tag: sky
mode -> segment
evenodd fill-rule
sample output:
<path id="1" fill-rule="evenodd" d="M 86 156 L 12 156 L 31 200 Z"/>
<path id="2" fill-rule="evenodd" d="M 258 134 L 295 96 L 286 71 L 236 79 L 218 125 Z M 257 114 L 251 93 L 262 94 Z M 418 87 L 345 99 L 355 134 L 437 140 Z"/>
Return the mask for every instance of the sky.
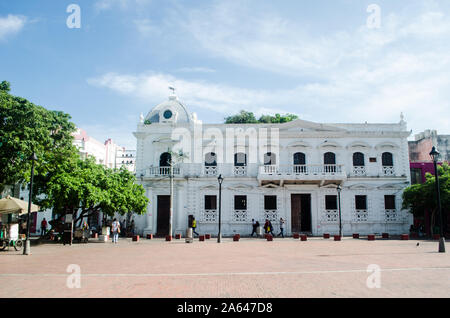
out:
<path id="1" fill-rule="evenodd" d="M 141 113 L 145 115 L 155 106 L 169 98 L 169 86 L 174 86 L 180 100 L 205 123 L 222 123 L 225 117 L 246 109 L 257 114 L 294 113 L 304 120 L 327 123 L 397 123 L 402 112 L 413 135 L 427 129 L 436 129 L 439 134 L 450 134 L 450 0 L 426 0 L 327 0 L 305 1 L 295 0 L 270 1 L 264 0 L 183 1 L 167 0 L 24 0 L 18 1 L 0 0 L 0 81 L 6 80 L 11 83 L 11 93 L 53 110 L 61 110 L 71 115 L 73 122 L 93 137 L 101 141 L 111 138 L 117 143 L 130 149 L 137 148 L 133 134 Z M 79 7 L 79 17 L 72 8 L 72 3 Z"/>

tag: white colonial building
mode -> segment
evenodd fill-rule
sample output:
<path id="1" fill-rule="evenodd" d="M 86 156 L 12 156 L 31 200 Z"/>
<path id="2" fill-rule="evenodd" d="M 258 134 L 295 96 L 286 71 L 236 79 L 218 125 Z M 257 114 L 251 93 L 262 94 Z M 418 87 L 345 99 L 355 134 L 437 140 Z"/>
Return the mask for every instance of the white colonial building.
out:
<path id="1" fill-rule="evenodd" d="M 387 233 L 394 234 L 408 232 L 413 217 L 409 212 L 401 209 L 403 189 L 409 185 L 410 174 L 406 123 L 402 117 L 400 123 L 388 124 L 325 124 L 299 120 L 281 124 L 202 124 L 173 94 L 168 100 L 157 106 L 141 119 L 134 134 L 137 139 L 136 166 L 136 177 L 145 188 L 150 201 L 147 214 L 136 218 L 137 233 L 167 235 L 169 227 L 170 185 L 170 163 L 173 164 L 173 234 L 186 232 L 189 214 L 196 217 L 198 224 L 197 232 L 216 235 L 218 231 L 219 191 L 218 176 L 222 174 L 222 235 L 249 235 L 252 229 L 251 219 L 257 220 L 262 224 L 270 218 L 278 234 L 280 217 L 286 220 L 286 234 L 305 233 L 317 236 L 326 233 L 339 234 L 339 201 L 337 186 L 341 187 L 340 198 L 343 235 Z M 184 158 L 174 155 L 182 152 Z"/>

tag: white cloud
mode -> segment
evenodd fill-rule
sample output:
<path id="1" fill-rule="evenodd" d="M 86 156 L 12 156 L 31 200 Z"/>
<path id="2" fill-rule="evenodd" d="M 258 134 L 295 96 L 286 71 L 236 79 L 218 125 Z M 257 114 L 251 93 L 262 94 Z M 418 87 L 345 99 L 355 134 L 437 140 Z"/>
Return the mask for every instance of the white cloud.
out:
<path id="1" fill-rule="evenodd" d="M 6 17 L 0 17 L 0 40 L 6 39 L 8 36 L 13 35 L 19 32 L 25 25 L 27 21 L 27 18 L 23 16 L 17 15 L 12 15 L 10 14 Z"/>
<path id="2" fill-rule="evenodd" d="M 177 68 L 176 72 L 187 73 L 213 73 L 217 71 L 215 70 L 210 68 L 204 67 L 183 67 L 178 69 Z"/>
<path id="3" fill-rule="evenodd" d="M 425 9 L 415 15 L 399 12 L 382 15 L 382 25 L 380 29 L 368 29 L 364 24 L 352 30 L 339 30 L 326 34 L 317 35 L 299 22 L 286 19 L 272 13 L 253 11 L 240 3 L 221 2 L 202 9 L 190 9 L 180 10 L 184 16 L 172 15 L 167 25 L 179 25 L 183 31 L 182 36 L 191 36 L 203 53 L 246 67 L 286 75 L 292 79 L 292 87 L 283 89 L 249 89 L 201 80 L 189 80 L 162 73 L 122 74 L 110 73 L 88 81 L 92 84 L 108 88 L 126 95 L 137 96 L 156 104 L 167 98 L 169 85 L 175 86 L 181 99 L 190 107 L 196 107 L 225 114 L 234 113 L 241 109 L 262 113 L 286 112 L 295 113 L 308 120 L 330 122 L 397 122 L 401 111 L 405 114 L 409 125 L 416 132 L 432 127 L 447 134 L 450 126 L 450 55 L 450 41 L 450 23 L 446 14 L 435 7 Z M 298 75 L 312 79 L 306 84 L 298 84 L 295 80 Z M 192 71 L 196 68 L 184 68 L 175 72 Z"/>
<path id="4" fill-rule="evenodd" d="M 98 0 L 94 3 L 94 7 L 99 11 L 109 10 L 114 8 L 116 7 L 122 10 L 127 9 L 131 7 L 147 5 L 152 1 L 150 0 Z"/>

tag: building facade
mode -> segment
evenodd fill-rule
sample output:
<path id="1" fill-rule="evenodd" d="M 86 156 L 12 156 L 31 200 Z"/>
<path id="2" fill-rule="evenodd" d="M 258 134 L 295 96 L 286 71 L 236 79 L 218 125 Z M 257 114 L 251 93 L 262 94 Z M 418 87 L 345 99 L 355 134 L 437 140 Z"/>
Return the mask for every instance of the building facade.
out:
<path id="1" fill-rule="evenodd" d="M 136 166 L 136 177 L 145 188 L 150 202 L 145 216 L 135 219 L 138 232 L 145 234 L 167 235 L 170 221 L 170 193 L 173 193 L 173 234 L 186 232 L 190 214 L 196 218 L 198 226 L 197 232 L 216 234 L 218 230 L 219 191 L 218 176 L 223 176 L 221 200 L 222 235 L 250 235 L 252 218 L 263 224 L 268 218 L 278 232 L 280 217 L 286 221 L 285 231 L 288 235 L 294 233 L 306 233 L 317 236 L 324 233 L 339 234 L 339 211 L 340 209 L 343 234 L 348 236 L 354 233 L 367 234 L 387 232 L 394 234 L 408 232 L 413 217 L 409 212 L 401 209 L 401 198 L 404 188 L 410 184 L 410 176 L 406 122 L 402 119 L 398 124 L 324 124 L 301 120 L 280 124 L 202 124 L 195 114 L 190 114 L 176 96 L 172 95 L 169 99 L 157 106 L 141 119 L 134 134 L 137 139 Z M 338 184 L 342 189 L 339 197 L 337 191 Z M 172 175 L 173 189 L 169 186 Z"/>

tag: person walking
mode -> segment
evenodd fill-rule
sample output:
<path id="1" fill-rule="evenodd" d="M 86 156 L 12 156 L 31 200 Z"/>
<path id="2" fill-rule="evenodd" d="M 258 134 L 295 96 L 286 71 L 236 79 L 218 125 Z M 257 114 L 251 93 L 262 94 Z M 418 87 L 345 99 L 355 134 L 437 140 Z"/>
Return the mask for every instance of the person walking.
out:
<path id="1" fill-rule="evenodd" d="M 117 220 L 115 217 L 112 223 L 112 232 L 113 236 L 112 239 L 112 243 L 118 243 L 118 238 L 120 231 L 120 224 Z"/>
<path id="2" fill-rule="evenodd" d="M 135 234 L 135 225 L 134 218 L 131 222 L 130 228 L 131 232 L 131 235 L 134 236 Z"/>
<path id="3" fill-rule="evenodd" d="M 193 217 L 192 224 L 193 233 L 197 235 L 200 235 L 196 232 L 197 222 L 196 220 L 195 217 Z"/>
<path id="4" fill-rule="evenodd" d="M 270 222 L 267 218 L 264 226 L 265 232 L 267 234 L 271 233 L 270 234 L 273 236 L 275 236 L 273 232 L 273 227 L 271 222 Z"/>
<path id="5" fill-rule="evenodd" d="M 47 226 L 47 222 L 45 218 L 41 221 L 41 237 L 44 237 L 46 233 Z"/>
<path id="6" fill-rule="evenodd" d="M 258 236 L 257 229 L 259 226 L 259 222 L 254 220 L 253 218 L 252 221 L 252 229 L 253 227 L 251 235 L 252 238 L 254 233 Z"/>
<path id="7" fill-rule="evenodd" d="M 279 236 L 281 235 L 284 239 L 284 232 L 285 222 L 283 218 L 280 218 L 280 233 L 277 235 Z"/>

